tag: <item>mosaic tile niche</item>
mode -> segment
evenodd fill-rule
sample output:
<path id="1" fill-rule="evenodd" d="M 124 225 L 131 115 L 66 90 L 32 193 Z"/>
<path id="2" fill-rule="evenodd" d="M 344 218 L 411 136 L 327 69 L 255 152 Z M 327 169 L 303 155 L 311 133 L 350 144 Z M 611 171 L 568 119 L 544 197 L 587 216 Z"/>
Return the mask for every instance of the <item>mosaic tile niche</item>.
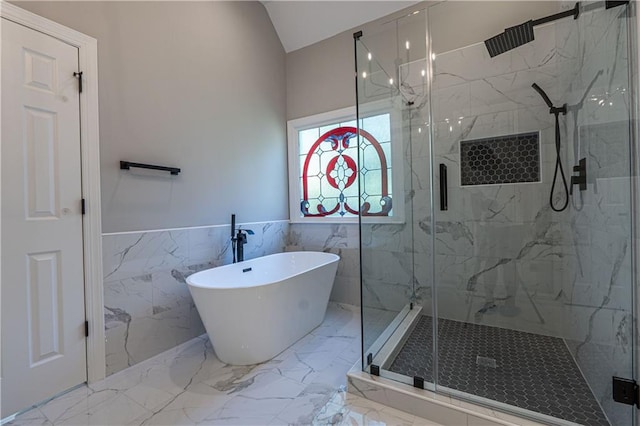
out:
<path id="1" fill-rule="evenodd" d="M 540 182 L 540 155 L 539 132 L 531 132 L 521 134 L 502 136 L 473 140 L 460 141 L 460 177 L 462 186 L 475 185 L 489 185 L 513 183 Z"/>

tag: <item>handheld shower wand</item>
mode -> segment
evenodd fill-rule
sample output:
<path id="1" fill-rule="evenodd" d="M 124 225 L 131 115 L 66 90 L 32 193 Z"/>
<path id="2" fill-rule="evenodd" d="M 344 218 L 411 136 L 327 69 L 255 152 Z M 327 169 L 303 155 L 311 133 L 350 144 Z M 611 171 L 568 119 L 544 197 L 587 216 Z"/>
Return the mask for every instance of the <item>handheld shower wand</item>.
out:
<path id="1" fill-rule="evenodd" d="M 539 87 L 536 83 L 532 83 L 532 88 L 538 92 L 549 108 L 549 112 L 555 116 L 555 137 L 556 161 L 554 175 L 549 200 L 550 206 L 553 211 L 559 212 L 563 211 L 568 207 L 570 194 L 560 155 L 561 141 L 559 119 L 560 114 L 566 115 L 567 111 L 567 104 L 564 104 L 560 107 L 555 107 L 550 99 L 543 89 Z M 559 170 L 560 173 L 565 193 L 565 203 L 558 207 L 555 206 L 553 198 Z"/>
<path id="2" fill-rule="evenodd" d="M 545 102 L 550 109 L 554 107 L 552 102 L 544 90 L 541 88 L 535 83 L 532 83 L 532 88 L 538 92 Z"/>

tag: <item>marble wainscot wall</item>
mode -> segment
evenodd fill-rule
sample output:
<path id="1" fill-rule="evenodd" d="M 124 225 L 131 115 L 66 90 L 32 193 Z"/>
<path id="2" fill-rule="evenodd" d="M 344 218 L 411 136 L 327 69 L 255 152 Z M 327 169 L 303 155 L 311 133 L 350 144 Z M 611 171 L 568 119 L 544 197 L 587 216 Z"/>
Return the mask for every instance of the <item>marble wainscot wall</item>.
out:
<path id="1" fill-rule="evenodd" d="M 308 224 L 290 223 L 285 247 L 286 251 L 319 251 L 335 253 L 340 256 L 336 277 L 330 299 L 335 302 L 358 306 L 360 305 L 360 270 L 359 247 L 359 233 L 358 224 Z"/>
<path id="2" fill-rule="evenodd" d="M 188 289 L 185 278 L 194 272 L 231 263 L 232 257 L 229 225 L 171 230 L 103 234 L 104 294 L 107 375 L 109 375 L 154 356 L 204 333 L 205 331 Z M 245 249 L 245 258 L 249 259 L 283 251 L 288 237 L 288 221 L 240 224 L 241 227 L 252 229 L 256 234 L 249 236 Z"/>

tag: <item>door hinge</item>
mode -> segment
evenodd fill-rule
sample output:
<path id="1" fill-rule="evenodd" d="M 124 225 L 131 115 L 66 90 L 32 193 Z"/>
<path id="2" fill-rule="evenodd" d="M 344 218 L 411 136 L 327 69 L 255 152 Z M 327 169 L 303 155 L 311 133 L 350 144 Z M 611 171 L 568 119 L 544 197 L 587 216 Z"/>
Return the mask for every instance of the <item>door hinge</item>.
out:
<path id="1" fill-rule="evenodd" d="M 87 321 L 85 321 L 85 337 L 88 337 L 89 335 L 89 322 Z"/>
<path id="2" fill-rule="evenodd" d="M 78 78 L 78 85 L 79 93 L 82 93 L 83 91 L 83 72 L 81 71 L 79 72 L 74 72 L 74 77 Z"/>
<path id="3" fill-rule="evenodd" d="M 81 214 L 84 215 L 86 214 L 86 202 L 84 198 L 82 198 L 81 201 Z"/>
<path id="4" fill-rule="evenodd" d="M 418 376 L 414 376 L 413 379 L 413 386 L 417 388 L 424 389 L 424 378 Z"/>
<path id="5" fill-rule="evenodd" d="M 372 375 L 379 376 L 380 374 L 380 368 L 378 365 L 372 364 L 371 363 L 370 370 L 370 374 Z"/>
<path id="6" fill-rule="evenodd" d="M 639 400 L 639 389 L 638 385 L 635 380 L 617 377 L 613 376 L 613 397 L 614 401 L 625 404 L 630 405 L 635 405 L 640 409 Z"/>

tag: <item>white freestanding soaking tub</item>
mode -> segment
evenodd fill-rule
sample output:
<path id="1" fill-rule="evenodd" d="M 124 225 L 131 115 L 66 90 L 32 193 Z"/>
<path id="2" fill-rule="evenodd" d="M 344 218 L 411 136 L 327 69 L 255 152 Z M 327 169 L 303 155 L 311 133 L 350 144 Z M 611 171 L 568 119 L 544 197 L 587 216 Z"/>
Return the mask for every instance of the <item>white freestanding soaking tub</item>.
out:
<path id="1" fill-rule="evenodd" d="M 196 273 L 187 278 L 189 289 L 218 358 L 225 363 L 235 365 L 248 365 L 264 362 L 274 357 L 311 331 L 323 321 L 337 269 L 339 255 L 321 252 L 285 252 L 214 268 Z"/>

